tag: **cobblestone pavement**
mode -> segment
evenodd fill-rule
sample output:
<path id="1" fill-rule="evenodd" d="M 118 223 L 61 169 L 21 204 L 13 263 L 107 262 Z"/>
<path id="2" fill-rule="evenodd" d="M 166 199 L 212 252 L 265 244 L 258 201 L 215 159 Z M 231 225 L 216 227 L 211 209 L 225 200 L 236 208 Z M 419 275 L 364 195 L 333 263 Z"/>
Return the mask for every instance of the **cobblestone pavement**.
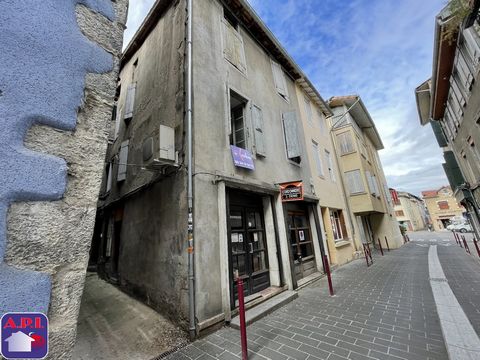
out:
<path id="1" fill-rule="evenodd" d="M 429 281 L 428 256 L 428 242 L 416 241 L 418 237 L 428 233 L 410 234 L 412 241 L 398 250 L 386 252 L 384 257 L 375 255 L 373 266 L 367 268 L 365 262 L 360 260 L 341 267 L 335 271 L 333 278 L 336 296 L 329 297 L 325 278 L 299 291 L 298 299 L 253 324 L 247 328 L 249 352 L 249 359 L 293 359 L 308 360 L 323 359 L 334 360 L 345 359 L 356 360 L 377 359 L 381 360 L 398 359 L 429 359 L 440 360 L 448 358 Z M 239 359 L 241 354 L 239 331 L 229 328 L 223 328 L 215 333 L 193 343 L 171 355 L 166 359 Z M 452 264 L 452 271 L 446 270 L 447 277 L 460 284 L 462 279 L 454 280 L 456 270 Z M 458 252 L 454 244 L 442 246 L 454 253 Z M 458 253 L 462 260 L 469 255 Z M 472 289 L 471 296 L 479 296 Z M 460 271 L 473 272 L 469 268 Z M 444 244 L 449 243 L 448 237 Z"/>

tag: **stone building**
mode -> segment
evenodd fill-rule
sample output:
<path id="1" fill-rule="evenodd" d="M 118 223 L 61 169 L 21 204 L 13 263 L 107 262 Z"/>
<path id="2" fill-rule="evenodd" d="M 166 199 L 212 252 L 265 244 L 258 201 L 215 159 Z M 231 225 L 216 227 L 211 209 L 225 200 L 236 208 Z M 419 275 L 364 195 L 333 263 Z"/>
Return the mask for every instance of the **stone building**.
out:
<path id="1" fill-rule="evenodd" d="M 478 20 L 480 5 L 480 1 L 471 1 L 472 8 L 468 16 L 463 19 L 453 31 L 445 31 L 452 28 L 451 23 L 457 21 L 455 14 L 452 14 L 448 5 L 438 14 L 435 20 L 434 54 L 431 79 L 427 80 L 416 89 L 417 106 L 422 125 L 431 124 L 439 146 L 443 149 L 445 161 L 443 166 L 453 192 L 458 202 L 464 206 L 478 236 L 480 232 L 480 214 L 478 205 L 480 200 L 480 93 L 479 69 L 480 59 L 480 24 Z"/>
<path id="2" fill-rule="evenodd" d="M 0 81 L 0 235 L 0 316 L 7 312 L 42 312 L 48 315 L 50 336 L 49 349 L 51 359 L 69 358 L 75 340 L 76 322 L 83 287 L 95 217 L 96 205 L 101 182 L 107 137 L 106 128 L 111 116 L 127 9 L 127 0 L 110 1 L 52 0 L 39 1 L 2 1 L 0 15 L 1 47 Z"/>
<path id="3" fill-rule="evenodd" d="M 432 190 L 422 191 L 422 195 L 431 218 L 432 224 L 435 231 L 444 230 L 449 225 L 452 218 L 462 218 L 465 211 L 465 209 L 459 204 L 454 196 L 452 189 L 448 186 L 444 186 L 437 190 Z"/>
<path id="4" fill-rule="evenodd" d="M 371 243 L 377 246 L 379 240 L 385 249 L 387 238 L 390 248 L 398 248 L 404 243 L 393 210 L 393 206 L 380 159 L 377 152 L 383 148 L 383 144 L 373 121 L 360 97 L 355 95 L 332 97 L 329 101 L 329 105 L 335 115 L 330 118 L 333 140 L 336 147 L 336 154 L 345 187 L 350 208 L 355 218 L 354 225 L 359 243 Z"/>
<path id="5" fill-rule="evenodd" d="M 400 225 L 404 226 L 405 229 L 409 231 L 415 231 L 424 230 L 427 228 L 428 220 L 425 205 L 422 199 L 410 193 L 401 191 L 397 191 L 394 189 L 390 189 L 391 196 L 394 206 L 395 215 Z"/>

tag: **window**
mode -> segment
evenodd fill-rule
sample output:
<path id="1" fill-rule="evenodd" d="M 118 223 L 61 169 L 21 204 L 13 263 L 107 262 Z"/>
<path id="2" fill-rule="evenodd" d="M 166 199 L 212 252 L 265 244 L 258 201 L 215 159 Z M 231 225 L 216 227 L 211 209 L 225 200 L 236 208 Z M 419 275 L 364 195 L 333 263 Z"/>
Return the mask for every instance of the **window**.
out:
<path id="1" fill-rule="evenodd" d="M 236 68 L 243 73 L 246 73 L 246 61 L 245 57 L 243 40 L 238 30 L 238 23 L 236 19 L 228 10 L 224 9 L 223 34 L 223 48 L 224 58 L 231 64 Z"/>
<path id="2" fill-rule="evenodd" d="M 345 172 L 346 179 L 350 194 L 364 193 L 365 191 L 364 184 L 361 175 L 360 170 L 355 170 L 351 171 Z"/>
<path id="3" fill-rule="evenodd" d="M 271 62 L 274 81 L 275 87 L 278 94 L 286 100 L 288 101 L 288 93 L 286 81 L 284 73 L 280 65 L 272 60 Z"/>
<path id="4" fill-rule="evenodd" d="M 125 111 L 123 119 L 127 122 L 131 120 L 133 116 L 134 111 L 134 107 L 136 88 L 136 83 L 132 83 L 134 84 L 129 85 L 127 89 L 126 99 L 125 104 Z"/>
<path id="5" fill-rule="evenodd" d="M 231 128 L 230 139 L 230 144 L 240 148 L 246 149 L 245 113 L 246 105 L 246 100 L 241 97 L 237 94 L 230 90 L 230 124 Z"/>
<path id="6" fill-rule="evenodd" d="M 301 161 L 301 148 L 300 144 L 297 124 L 296 113 L 294 112 L 287 112 L 282 115 L 283 124 L 285 141 L 287 153 L 287 157 L 292 161 L 299 164 Z"/>
<path id="7" fill-rule="evenodd" d="M 123 111 L 123 107 L 120 107 L 120 109 L 115 109 L 115 113 L 113 114 L 111 114 L 115 116 L 115 134 L 114 138 L 115 140 L 118 138 L 120 130 L 120 119 L 122 115 Z"/>
<path id="8" fill-rule="evenodd" d="M 312 140 L 312 145 L 313 155 L 316 163 L 317 171 L 318 176 L 323 177 L 324 175 L 323 168 L 317 143 Z"/>
<path id="9" fill-rule="evenodd" d="M 264 127 L 263 114 L 261 109 L 257 106 L 253 104 L 252 111 L 252 115 L 254 130 L 255 144 L 255 148 L 256 154 L 262 156 L 266 156 L 266 151 L 264 131 Z"/>
<path id="10" fill-rule="evenodd" d="M 329 176 L 331 181 L 334 182 L 336 181 L 335 172 L 335 170 L 333 166 L 333 161 L 331 155 L 329 151 L 325 150 L 326 163 L 328 168 Z"/>
<path id="11" fill-rule="evenodd" d="M 400 217 L 406 216 L 404 214 L 404 211 L 402 210 L 398 210 L 400 211 L 395 211 L 395 216 Z"/>
<path id="12" fill-rule="evenodd" d="M 331 210 L 330 212 L 330 216 L 333 233 L 334 241 L 340 241 L 346 238 L 347 238 L 347 233 L 343 216 L 343 212 L 340 210 Z"/>
<path id="13" fill-rule="evenodd" d="M 312 110 L 311 106 L 310 101 L 305 95 L 304 97 L 304 101 L 305 111 L 308 123 L 312 126 L 313 126 L 312 114 Z"/>
<path id="14" fill-rule="evenodd" d="M 438 201 L 437 204 L 440 210 L 448 210 L 450 208 L 448 202 L 449 201 Z"/>
<path id="15" fill-rule="evenodd" d="M 353 142 L 350 132 L 343 132 L 345 133 L 338 134 L 337 137 L 340 149 L 341 156 L 342 155 L 343 155 L 354 152 L 355 148 Z"/>
<path id="16" fill-rule="evenodd" d="M 125 140 L 127 141 L 122 142 L 119 154 L 118 167 L 117 180 L 118 182 L 123 181 L 126 179 L 127 169 L 129 140 Z"/>

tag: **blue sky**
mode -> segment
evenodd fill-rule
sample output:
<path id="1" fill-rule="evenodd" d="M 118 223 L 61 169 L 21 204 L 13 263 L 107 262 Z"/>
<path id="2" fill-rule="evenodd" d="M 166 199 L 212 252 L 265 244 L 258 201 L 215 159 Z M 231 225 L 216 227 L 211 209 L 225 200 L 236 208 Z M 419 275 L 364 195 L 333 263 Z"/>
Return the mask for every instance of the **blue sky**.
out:
<path id="1" fill-rule="evenodd" d="M 435 142 L 431 128 L 420 126 L 417 113 L 414 92 L 415 87 L 431 76 L 434 18 L 445 4 L 446 0 L 289 0 L 249 0 L 252 6 L 315 85 L 325 99 L 335 95 L 360 94 L 377 126 L 385 146 L 380 154 L 389 185 L 398 189 L 418 194 L 423 190 L 438 188 L 448 183 L 441 165 L 443 158 L 441 150 Z M 125 39 L 128 43 L 155 0 L 136 0 L 131 2 Z"/>

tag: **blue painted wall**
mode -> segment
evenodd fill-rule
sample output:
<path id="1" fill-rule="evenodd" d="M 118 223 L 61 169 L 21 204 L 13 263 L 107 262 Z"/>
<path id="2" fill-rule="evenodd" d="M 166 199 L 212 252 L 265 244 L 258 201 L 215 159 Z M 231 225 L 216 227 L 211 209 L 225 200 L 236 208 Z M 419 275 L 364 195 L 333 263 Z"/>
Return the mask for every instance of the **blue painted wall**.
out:
<path id="1" fill-rule="evenodd" d="M 6 246 L 6 218 L 9 205 L 16 201 L 55 200 L 62 198 L 67 184 L 67 163 L 62 159 L 30 151 L 23 146 L 23 139 L 28 129 L 34 124 L 42 124 L 64 130 L 75 130 L 77 111 L 82 101 L 86 72 L 102 73 L 112 70 L 113 57 L 82 34 L 76 21 L 75 8 L 77 4 L 83 4 L 112 20 L 114 16 L 111 0 L 0 0 L 0 194 L 0 316 L 7 311 L 40 311 L 46 313 L 50 302 L 51 280 L 48 274 L 17 269 L 3 263 Z"/>

